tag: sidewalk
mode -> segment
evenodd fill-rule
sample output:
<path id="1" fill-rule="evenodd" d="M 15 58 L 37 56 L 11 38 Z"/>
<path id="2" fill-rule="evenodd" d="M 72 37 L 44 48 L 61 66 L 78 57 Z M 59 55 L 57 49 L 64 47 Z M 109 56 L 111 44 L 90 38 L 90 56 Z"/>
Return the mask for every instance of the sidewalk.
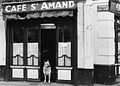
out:
<path id="1" fill-rule="evenodd" d="M 56 83 L 52 83 L 48 84 L 50 83 L 37 82 L 33 82 L 19 81 L 12 81 L 8 82 L 4 81 L 0 81 L 0 86 L 75 86 L 70 84 Z M 119 84 L 111 85 L 107 85 L 97 84 L 92 85 L 94 86 L 120 86 L 120 82 Z M 91 86 L 89 85 L 77 85 L 80 86 Z"/>
<path id="2" fill-rule="evenodd" d="M 28 82 L 22 81 L 24 82 L 20 81 L 9 81 L 11 82 L 0 81 L 0 86 L 74 86 L 70 84 L 66 84 L 56 83 L 50 83 L 36 82 Z"/>

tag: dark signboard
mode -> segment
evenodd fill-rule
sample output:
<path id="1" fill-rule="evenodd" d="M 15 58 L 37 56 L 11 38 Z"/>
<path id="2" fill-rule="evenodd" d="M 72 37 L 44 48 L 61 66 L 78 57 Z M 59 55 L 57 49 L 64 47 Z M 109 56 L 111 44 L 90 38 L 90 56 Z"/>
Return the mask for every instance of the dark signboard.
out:
<path id="1" fill-rule="evenodd" d="M 97 7 L 97 11 L 100 12 L 110 11 L 109 10 L 109 9 L 108 5 L 98 5 Z"/>
<path id="2" fill-rule="evenodd" d="M 110 0 L 109 3 L 109 8 L 111 12 L 115 13 L 120 14 L 120 0 Z"/>
<path id="3" fill-rule="evenodd" d="M 17 13 L 24 12 L 33 11 L 31 12 L 36 11 L 50 10 L 61 9 L 72 9 L 76 7 L 76 5 L 74 1 L 73 0 L 71 1 L 57 1 L 47 2 L 49 1 L 44 2 L 40 2 L 39 0 L 39 2 L 25 3 L 10 4 L 3 4 L 3 13 Z"/>

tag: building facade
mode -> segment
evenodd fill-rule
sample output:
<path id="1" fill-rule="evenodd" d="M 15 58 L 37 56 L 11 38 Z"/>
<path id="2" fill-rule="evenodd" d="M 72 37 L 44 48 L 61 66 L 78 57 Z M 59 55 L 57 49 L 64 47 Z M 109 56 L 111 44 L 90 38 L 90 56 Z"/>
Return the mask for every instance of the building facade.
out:
<path id="1" fill-rule="evenodd" d="M 9 81 L 13 80 L 32 81 L 38 81 L 42 82 L 44 78 L 42 72 L 43 62 L 48 59 L 50 61 L 52 69 L 51 80 L 53 82 L 61 82 L 75 84 L 90 84 L 97 83 L 108 84 L 112 84 L 116 82 L 116 79 L 119 74 L 119 70 L 118 55 L 117 50 L 118 52 L 118 47 L 119 31 L 115 29 L 116 25 L 115 22 L 118 17 L 113 13 L 109 11 L 109 0 L 69 0 L 65 1 L 53 0 L 52 1 L 44 0 L 42 1 L 39 0 L 35 1 L 30 1 L 2 3 L 2 9 L 0 17 L 0 33 L 1 37 L 0 44 L 0 65 L 1 80 L 5 80 Z"/>

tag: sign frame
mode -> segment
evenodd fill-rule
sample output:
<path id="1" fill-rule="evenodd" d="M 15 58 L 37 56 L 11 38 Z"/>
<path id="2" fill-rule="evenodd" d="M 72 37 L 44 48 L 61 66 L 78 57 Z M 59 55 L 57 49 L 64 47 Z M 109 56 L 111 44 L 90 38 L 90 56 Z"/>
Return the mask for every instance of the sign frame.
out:
<path id="1" fill-rule="evenodd" d="M 43 1 L 45 2 L 41 1 L 30 2 L 22 3 L 16 3 L 12 4 L 14 3 L 8 4 L 2 4 L 3 8 L 3 12 L 4 14 L 15 13 L 31 12 L 41 11 L 56 10 L 64 10 L 71 9 L 75 9 L 76 7 L 77 6 L 75 1 L 73 0 L 67 1 L 69 0 L 65 0 L 63 1 Z"/>

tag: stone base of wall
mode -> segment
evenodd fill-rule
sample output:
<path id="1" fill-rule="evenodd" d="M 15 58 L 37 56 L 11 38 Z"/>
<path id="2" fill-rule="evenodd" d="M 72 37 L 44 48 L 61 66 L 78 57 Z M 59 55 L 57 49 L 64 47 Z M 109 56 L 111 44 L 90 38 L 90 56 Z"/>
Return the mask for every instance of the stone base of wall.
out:
<path id="1" fill-rule="evenodd" d="M 115 84 L 115 66 L 113 65 L 94 65 L 94 82 L 98 84 Z"/>
<path id="2" fill-rule="evenodd" d="M 5 66 L 0 66 L 0 81 L 4 81 L 5 79 Z"/>
<path id="3" fill-rule="evenodd" d="M 93 71 L 94 73 L 93 69 L 77 69 L 75 73 L 74 74 L 74 84 L 78 86 L 80 85 L 89 86 L 93 86 L 94 81 L 94 77 L 93 74 L 94 76 Z"/>

